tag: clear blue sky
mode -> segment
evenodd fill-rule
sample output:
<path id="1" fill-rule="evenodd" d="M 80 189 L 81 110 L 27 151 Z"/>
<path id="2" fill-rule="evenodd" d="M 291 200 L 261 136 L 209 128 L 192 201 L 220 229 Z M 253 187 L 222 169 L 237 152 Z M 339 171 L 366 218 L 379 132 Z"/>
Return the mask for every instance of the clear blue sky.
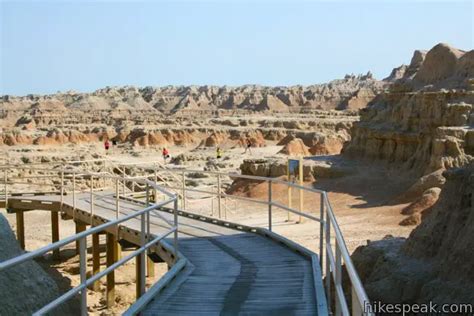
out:
<path id="1" fill-rule="evenodd" d="M 387 76 L 393 67 L 409 62 L 414 49 L 428 49 L 440 42 L 445 42 L 462 49 L 469 50 L 473 48 L 473 0 L 463 1 L 318 1 L 144 1 L 53 1 L 45 2 L 0 0 L 1 47 L 0 94 L 52 93 L 65 90 L 90 91 L 106 86 L 125 85 L 149 86 L 203 84 L 226 85 L 256 84 L 273 85 L 315 84 L 342 77 L 347 73 L 364 73 L 371 70 L 378 79 Z"/>

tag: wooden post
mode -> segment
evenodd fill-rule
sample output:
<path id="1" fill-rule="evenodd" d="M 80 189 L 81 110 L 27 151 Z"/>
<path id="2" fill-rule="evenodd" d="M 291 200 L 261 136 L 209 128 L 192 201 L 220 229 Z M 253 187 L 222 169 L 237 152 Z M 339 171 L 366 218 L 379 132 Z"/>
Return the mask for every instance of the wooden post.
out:
<path id="1" fill-rule="evenodd" d="M 142 259 L 141 255 L 138 255 L 135 257 L 136 261 L 136 299 L 138 300 L 142 295 L 142 283 L 146 281 L 141 279 L 142 273 L 141 269 L 142 265 Z"/>
<path id="2" fill-rule="evenodd" d="M 118 243 L 118 238 L 116 238 L 115 246 L 116 260 L 120 260 L 122 257 L 122 248 L 119 242 Z"/>
<path id="3" fill-rule="evenodd" d="M 155 276 L 154 262 L 147 256 L 147 275 L 148 277 L 153 279 Z"/>
<path id="4" fill-rule="evenodd" d="M 51 218 L 52 238 L 52 243 L 59 241 L 59 216 L 58 212 L 54 211 L 52 211 L 51 214 Z M 60 252 L 59 253 L 59 248 L 53 250 L 53 259 L 58 261 Z"/>
<path id="5" fill-rule="evenodd" d="M 107 233 L 106 249 L 107 268 L 113 264 L 117 261 L 117 239 L 115 235 Z M 107 284 L 106 299 L 107 307 L 112 307 L 115 303 L 115 271 L 111 271 L 107 276 Z"/>
<path id="6" fill-rule="evenodd" d="M 86 225 L 77 221 L 75 223 L 75 233 L 77 234 L 82 232 L 86 230 Z M 76 242 L 76 254 L 79 254 L 79 250 L 80 246 L 79 241 L 78 239 Z"/>
<path id="7" fill-rule="evenodd" d="M 304 185 L 303 178 L 303 159 L 304 158 L 300 157 L 299 162 L 299 185 L 302 186 Z M 302 212 L 303 212 L 304 208 L 304 193 L 303 189 L 300 188 L 299 191 L 299 211 Z M 303 223 L 303 219 L 301 215 L 299 217 L 299 223 Z"/>
<path id="8" fill-rule="evenodd" d="M 24 212 L 22 211 L 17 211 L 16 214 L 17 234 L 17 238 L 19 242 L 21 249 L 25 250 L 25 240 L 24 221 Z"/>
<path id="9" fill-rule="evenodd" d="M 100 272 L 100 246 L 99 235 L 99 233 L 92 234 L 92 247 L 93 263 L 93 267 L 92 274 L 94 275 Z M 99 285 L 100 285 L 99 281 L 97 281 L 93 283 L 92 289 L 95 291 L 99 291 Z"/>

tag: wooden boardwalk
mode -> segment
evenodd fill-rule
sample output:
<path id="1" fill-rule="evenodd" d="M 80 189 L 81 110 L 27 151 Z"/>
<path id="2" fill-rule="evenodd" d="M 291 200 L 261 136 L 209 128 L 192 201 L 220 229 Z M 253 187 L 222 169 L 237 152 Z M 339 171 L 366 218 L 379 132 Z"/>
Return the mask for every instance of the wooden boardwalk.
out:
<path id="1" fill-rule="evenodd" d="M 249 233 L 231 235 L 180 240 L 180 250 L 190 261 L 193 267 L 188 276 L 181 284 L 169 289 L 150 303 L 142 312 L 143 315 L 234 315 L 240 314 L 249 315 L 316 315 L 316 305 L 312 269 L 310 261 L 286 248 L 258 235 Z"/>
<path id="2" fill-rule="evenodd" d="M 207 221 L 179 216 L 179 251 L 188 261 L 187 265 L 167 287 L 142 308 L 141 314 L 147 315 L 317 315 L 326 302 L 317 302 L 316 297 L 325 297 L 319 269 L 315 269 L 311 257 L 306 256 L 274 240 L 251 231 L 233 229 Z M 64 196 L 63 212 L 84 224 L 97 225 L 116 218 L 116 199 L 112 192 L 102 192 L 94 198 L 94 210 L 91 216 L 90 194 L 84 193 L 76 195 L 76 211 L 73 210 L 72 195 Z M 10 210 L 21 211 L 42 209 L 57 212 L 60 207 L 60 195 L 47 195 L 46 196 L 12 197 L 8 201 Z M 117 233 L 119 238 L 135 244 L 139 241 L 140 219 L 133 219 L 110 231 Z M 151 214 L 150 232 L 154 235 L 159 235 L 169 230 L 169 225 L 156 214 Z M 143 202 L 130 200 L 120 200 L 120 217 L 144 208 Z M 165 210 L 160 210 L 160 215 L 172 222 L 174 216 Z"/>

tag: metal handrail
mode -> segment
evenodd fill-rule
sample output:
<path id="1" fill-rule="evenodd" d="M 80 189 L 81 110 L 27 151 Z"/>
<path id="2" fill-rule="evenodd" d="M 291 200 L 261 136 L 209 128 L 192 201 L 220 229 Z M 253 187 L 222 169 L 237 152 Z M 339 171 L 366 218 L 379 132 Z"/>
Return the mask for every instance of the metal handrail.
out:
<path id="1" fill-rule="evenodd" d="M 42 315 L 47 313 L 58 306 L 66 301 L 76 294 L 87 289 L 87 287 L 91 285 L 95 282 L 101 278 L 105 276 L 132 259 L 137 256 L 145 252 L 149 248 L 155 245 L 160 241 L 172 233 L 177 231 L 177 227 L 174 227 L 164 234 L 157 237 L 143 246 L 134 251 L 125 257 L 119 260 L 102 271 L 87 279 L 83 282 L 74 288 L 70 290 L 58 298 L 42 308 L 32 315 Z"/>
<path id="2" fill-rule="evenodd" d="M 76 192 L 82 192 L 76 190 L 76 180 L 87 178 L 90 182 L 89 194 L 90 192 L 91 218 L 93 218 L 94 202 L 94 197 L 103 196 L 94 192 L 94 178 L 116 180 L 116 192 L 115 196 L 117 219 L 96 226 L 77 234 L 63 239 L 38 249 L 4 261 L 0 263 L 0 272 L 11 267 L 41 256 L 49 252 L 60 248 L 72 242 L 79 242 L 80 277 L 80 284 L 67 292 L 37 311 L 34 315 L 42 315 L 50 311 L 80 292 L 81 296 L 81 315 L 87 315 L 87 287 L 124 264 L 136 256 L 141 256 L 141 264 L 145 265 L 145 252 L 164 238 L 174 233 L 173 248 L 175 258 L 177 261 L 179 256 L 178 247 L 178 214 L 177 195 L 167 191 L 148 179 L 141 179 L 133 180 L 145 185 L 147 200 L 143 209 L 119 218 L 119 203 L 120 197 L 118 187 L 119 180 L 127 180 L 121 177 L 102 172 L 87 172 L 67 169 L 63 168 L 53 171 L 54 175 L 48 177 L 53 178 L 60 175 L 61 179 L 60 193 L 62 206 L 66 186 L 64 182 L 65 175 L 72 175 L 72 192 L 74 215 L 76 206 Z M 140 240 L 140 247 L 130 254 L 87 279 L 86 274 L 86 262 L 87 254 L 86 249 L 87 237 L 124 222 L 140 216 L 141 217 Z M 173 202 L 174 214 L 174 221 L 164 220 L 171 227 L 161 235 L 151 239 L 150 228 L 150 213 Z M 149 203 L 149 189 L 160 192 L 168 196 L 167 200 L 157 203 Z M 8 206 L 8 184 L 16 184 L 14 177 L 8 179 L 8 168 L 0 168 L 4 170 L 5 206 Z M 140 268 L 139 286 L 141 295 L 145 292 L 145 268 Z M 23 167 L 23 168 L 32 170 L 36 168 Z"/>
<path id="3" fill-rule="evenodd" d="M 344 239 L 341 231 L 336 219 L 329 200 L 326 193 L 324 193 L 324 201 L 328 210 L 327 212 L 329 219 L 326 223 L 326 231 L 330 230 L 331 223 L 335 232 L 336 244 L 336 250 L 340 249 L 338 255 L 341 256 L 344 261 L 347 272 L 352 284 L 353 291 L 357 293 L 356 298 L 360 308 L 357 313 L 361 313 L 363 311 L 365 306 L 370 302 L 368 297 L 366 293 L 352 261 L 349 253 Z M 352 305 L 354 305 L 354 293 Z M 366 314 L 371 314 L 371 312 L 367 312 Z M 336 267 L 334 266 L 331 268 L 336 269 Z"/>
<path id="4" fill-rule="evenodd" d="M 93 234 L 98 233 L 110 227 L 115 226 L 138 216 L 149 212 L 150 211 L 168 204 L 174 201 L 174 199 L 170 199 L 170 200 L 155 204 L 142 210 L 109 222 L 93 227 L 82 232 L 68 237 L 54 243 L 49 244 L 45 246 L 13 258 L 0 262 L 0 272 L 3 270 L 41 256 L 53 250 L 58 249 L 66 245 L 84 238 Z"/>
<path id="5" fill-rule="evenodd" d="M 243 200 L 268 206 L 268 229 L 272 231 L 272 209 L 276 207 L 309 219 L 319 223 L 320 232 L 319 239 L 319 262 L 326 275 L 325 285 L 327 305 L 331 312 L 332 294 L 331 287 L 334 283 L 335 293 L 334 301 L 335 305 L 334 311 L 335 315 L 374 315 L 369 311 L 365 311 L 364 307 L 368 304 L 369 300 L 352 261 L 328 197 L 325 191 L 274 178 L 235 174 L 229 174 L 213 171 L 191 170 L 180 170 L 167 168 L 166 171 L 177 172 L 197 172 L 233 178 L 240 178 L 264 182 L 268 182 L 268 199 L 264 200 L 226 194 L 221 192 L 218 184 L 218 192 L 187 188 L 185 183 L 182 188 L 168 186 L 164 188 L 175 190 L 179 190 L 202 193 L 213 195 L 219 197 L 230 197 L 234 199 Z M 272 184 L 282 184 L 286 186 L 320 195 L 320 217 L 314 216 L 300 209 L 296 209 L 272 200 Z M 154 175 L 146 176 L 122 177 L 111 175 L 106 175 L 111 179 L 126 181 L 135 181 L 146 185 L 155 186 L 156 190 L 161 192 L 168 196 L 173 194 L 158 186 L 148 179 Z M 349 306 L 342 285 L 342 262 L 346 268 L 352 288 L 352 313 L 349 312 Z M 98 173 L 82 172 L 67 170 L 61 170 L 62 175 L 66 172 L 88 176 L 97 176 Z M 174 196 L 175 207 L 177 208 L 177 197 Z M 331 237 L 331 230 L 335 232 Z M 140 164 L 128 164 L 138 166 Z M 219 211 L 219 218 L 222 216 Z"/>
<path id="6" fill-rule="evenodd" d="M 247 197 L 231 195 L 224 193 L 197 189 L 185 187 L 186 191 L 213 195 L 220 197 L 231 197 L 234 199 L 247 201 L 268 206 L 268 229 L 272 231 L 272 207 L 277 207 L 284 210 L 312 220 L 318 222 L 320 227 L 319 244 L 319 260 L 322 268 L 325 260 L 325 272 L 326 280 L 325 284 L 328 307 L 331 312 L 331 285 L 333 282 L 335 289 L 335 306 L 334 311 L 335 315 L 374 315 L 369 311 L 365 311 L 364 307 L 370 302 L 348 252 L 343 236 L 336 219 L 326 191 L 320 190 L 279 179 L 257 176 L 234 174 L 230 174 L 214 171 L 192 170 L 167 169 L 167 171 L 176 172 L 197 172 L 207 174 L 259 181 L 269 183 L 267 200 L 258 199 Z M 315 194 L 320 195 L 320 217 L 314 216 L 307 213 L 302 210 L 298 210 L 278 202 L 273 201 L 272 196 L 272 184 L 280 184 Z M 350 313 L 349 309 L 349 305 L 346 299 L 342 284 L 342 268 L 344 262 L 351 283 L 352 291 L 352 309 Z M 335 254 L 333 251 L 333 245 L 331 241 L 331 228 L 334 232 L 334 246 Z M 183 189 L 171 186 L 163 186 L 174 191 Z M 148 178 L 148 175 L 131 177 L 134 179 Z M 140 165 L 136 163 L 132 165 Z"/>
<path id="7" fill-rule="evenodd" d="M 177 194 L 182 200 L 182 208 L 186 210 L 186 190 L 183 188 L 186 186 L 185 181 L 185 173 L 196 172 L 195 170 L 186 170 L 180 169 L 180 170 L 168 168 L 160 160 L 156 160 L 143 162 L 129 162 L 127 163 L 110 160 L 111 163 L 115 165 L 120 171 L 120 167 L 131 166 L 138 166 L 144 169 L 153 170 L 154 175 L 144 176 L 147 177 L 155 177 L 156 181 L 157 171 L 164 171 L 169 173 L 173 178 L 176 181 L 182 186 L 175 189 Z M 163 187 L 171 188 L 172 186 L 169 182 L 162 178 L 160 181 L 164 183 Z M 227 216 L 228 207 L 226 203 L 224 205 L 224 216 Z M 219 215 L 221 212 L 221 204 L 218 200 L 219 211 Z M 139 178 L 143 176 L 134 176 L 129 179 Z M 175 175 L 175 173 L 181 173 L 181 178 Z M 220 173 L 216 173 L 219 178 Z M 221 190 L 219 185 L 217 190 Z M 124 177 L 125 175 L 124 171 L 123 173 Z"/>

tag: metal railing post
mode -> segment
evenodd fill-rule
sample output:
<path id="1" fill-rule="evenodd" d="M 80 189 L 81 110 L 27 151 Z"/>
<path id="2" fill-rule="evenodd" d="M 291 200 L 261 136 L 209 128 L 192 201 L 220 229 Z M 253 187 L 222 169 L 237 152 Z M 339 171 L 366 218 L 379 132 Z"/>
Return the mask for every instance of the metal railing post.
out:
<path id="1" fill-rule="evenodd" d="M 176 230 L 174 232 L 174 244 L 175 260 L 177 260 L 178 256 L 178 197 L 179 196 L 175 195 L 174 208 L 174 225 L 176 228 Z"/>
<path id="2" fill-rule="evenodd" d="M 107 298 L 109 303 L 113 302 L 114 280 L 114 271 L 138 254 L 140 261 L 140 274 L 139 289 L 143 294 L 146 289 L 146 259 L 146 250 L 174 232 L 174 245 L 175 261 L 178 261 L 178 199 L 176 194 L 172 199 L 158 205 L 161 206 L 167 205 L 171 202 L 174 202 L 174 226 L 161 236 L 157 236 L 150 241 L 146 242 L 146 230 L 149 234 L 150 228 L 146 226 L 146 217 L 153 207 L 150 207 L 150 183 L 147 182 L 146 203 L 147 209 L 137 210 L 135 214 L 129 214 L 117 220 L 111 220 L 107 223 L 92 227 L 89 231 L 77 231 L 77 234 L 55 242 L 51 245 L 46 246 L 31 252 L 25 253 L 15 258 L 10 259 L 5 262 L 0 262 L 0 271 L 43 255 L 49 251 L 58 249 L 70 243 L 74 242 L 78 243 L 80 285 L 74 287 L 70 290 L 39 310 L 33 315 L 42 315 L 47 313 L 54 308 L 71 298 L 80 294 L 80 315 L 87 315 L 87 284 L 91 285 L 96 282 L 101 278 L 107 275 Z M 118 237 L 114 234 L 107 232 L 107 267 L 105 271 L 100 272 L 100 267 L 96 269 L 98 261 L 97 251 L 98 239 L 93 240 L 93 264 L 94 268 L 92 277 L 87 280 L 87 261 L 88 257 L 87 248 L 87 239 L 90 235 L 98 237 L 98 233 L 113 227 L 119 227 L 120 223 L 137 218 L 140 216 L 141 223 L 140 248 L 118 262 L 115 245 Z M 100 175 L 89 173 L 78 173 L 78 175 L 83 177 L 85 186 L 87 183 L 87 175 L 90 175 L 90 193 L 92 199 L 94 196 L 94 190 L 100 183 Z M 116 191 L 120 191 L 118 177 L 116 179 Z M 87 198 L 87 190 L 80 190 L 79 192 Z M 168 197 L 173 195 L 167 191 L 162 190 Z M 84 222 L 76 222 L 82 226 L 85 227 Z M 76 174 L 74 174 L 74 189 Z"/>
<path id="3" fill-rule="evenodd" d="M 157 169 L 155 165 L 154 172 L 154 180 L 156 186 L 158 181 Z M 158 201 L 158 191 L 155 187 L 154 189 L 154 202 L 157 203 Z"/>
<path id="4" fill-rule="evenodd" d="M 85 284 L 87 280 L 86 270 L 87 266 L 86 262 L 87 262 L 86 254 L 87 256 L 86 247 L 87 249 L 86 241 L 86 237 L 84 237 L 79 240 L 80 260 L 80 280 L 81 284 Z M 88 314 L 87 311 L 87 287 L 83 287 L 85 288 L 81 291 L 81 315 L 84 316 Z"/>
<path id="5" fill-rule="evenodd" d="M 116 200 L 116 217 L 118 220 L 119 214 L 119 180 L 117 177 L 115 186 Z"/>
<path id="6" fill-rule="evenodd" d="M 268 219 L 269 221 L 268 226 L 270 231 L 272 231 L 272 182 L 273 181 L 269 180 L 268 185 Z"/>
<path id="7" fill-rule="evenodd" d="M 300 186 L 304 186 L 303 171 L 303 161 L 302 157 L 300 157 L 298 167 L 299 165 L 299 184 Z M 304 208 L 304 190 L 301 188 L 299 188 L 299 211 L 302 212 L 303 212 Z M 304 219 L 300 214 L 299 217 L 299 223 L 303 223 Z"/>
<path id="8" fill-rule="evenodd" d="M 4 181 L 5 205 L 5 209 L 9 208 L 8 207 L 8 170 L 6 167 L 4 170 Z"/>
<path id="9" fill-rule="evenodd" d="M 287 188 L 288 194 L 288 208 L 291 209 L 292 207 L 292 188 L 290 182 L 290 176 L 288 176 L 288 190 Z M 287 215 L 287 221 L 289 222 L 291 219 L 290 213 L 288 210 Z"/>
<path id="10" fill-rule="evenodd" d="M 93 226 L 94 208 L 94 195 L 93 190 L 94 186 L 93 177 L 91 174 L 90 183 L 90 207 L 91 219 L 91 223 L 90 221 L 91 226 Z"/>
<path id="11" fill-rule="evenodd" d="M 227 197 L 225 197 L 224 200 L 224 219 L 227 220 L 227 213 L 228 209 L 227 202 Z"/>
<path id="12" fill-rule="evenodd" d="M 218 211 L 219 219 L 221 219 L 221 181 L 220 174 L 218 174 L 217 177 L 217 194 L 218 200 Z"/>
<path id="13" fill-rule="evenodd" d="M 324 225 L 325 221 L 324 216 L 324 203 L 325 203 L 324 199 L 325 197 L 323 193 L 321 193 L 320 196 L 320 233 L 319 240 L 320 238 L 319 249 L 319 256 L 320 266 L 323 267 L 324 251 Z"/>
<path id="14" fill-rule="evenodd" d="M 125 180 L 125 168 L 124 166 L 122 171 L 121 169 L 122 173 L 122 192 L 125 196 L 126 185 Z M 120 168 L 119 169 L 120 171 Z"/>
<path id="15" fill-rule="evenodd" d="M 360 316 L 363 315 L 362 310 L 365 307 L 361 307 L 359 301 L 359 299 L 354 286 L 351 286 L 352 307 L 352 315 L 356 316 Z"/>
<path id="16" fill-rule="evenodd" d="M 140 276 L 139 280 L 140 282 L 139 286 L 140 290 L 140 296 L 141 296 L 145 293 L 146 273 L 146 252 L 144 251 L 139 254 L 140 258 Z M 142 248 L 145 244 L 146 224 L 146 215 L 144 212 L 141 216 L 141 230 L 140 241 L 140 245 Z M 146 213 L 149 214 L 149 211 Z"/>
<path id="17" fill-rule="evenodd" d="M 329 213 L 330 212 L 329 207 L 326 211 L 325 231 L 326 235 L 326 263 L 325 272 L 326 282 L 325 287 L 327 299 L 328 310 L 331 311 L 331 269 L 329 257 L 329 253 L 331 248 L 331 231 L 331 225 Z M 324 196 L 325 200 L 327 200 L 327 196 L 324 192 Z"/>
<path id="18" fill-rule="evenodd" d="M 146 222 L 147 220 L 147 227 L 146 236 L 147 236 L 146 240 L 149 241 L 150 239 L 150 212 L 152 211 L 148 211 L 146 215 L 147 215 Z M 149 189 L 149 185 L 150 184 L 146 183 L 146 207 L 149 207 L 150 205 L 150 198 Z"/>
<path id="19" fill-rule="evenodd" d="M 107 160 L 103 160 L 103 171 L 106 172 L 107 168 Z M 103 184 L 102 188 L 105 188 L 106 184 L 106 179 L 107 178 L 103 177 Z M 100 188 L 100 179 L 98 179 L 98 185 Z"/>
<path id="20" fill-rule="evenodd" d="M 61 193 L 60 202 L 60 211 L 63 212 L 64 193 L 64 170 L 61 170 L 61 182 L 60 195 Z"/>
<path id="21" fill-rule="evenodd" d="M 210 216 L 214 217 L 214 196 L 211 196 L 211 213 L 212 215 Z"/>
<path id="22" fill-rule="evenodd" d="M 341 257 L 341 253 L 337 240 L 335 242 L 335 290 L 336 288 L 335 295 L 336 310 L 335 314 L 336 316 L 340 316 L 342 313 L 341 299 L 338 294 L 337 289 L 342 286 L 342 272 Z"/>
<path id="23" fill-rule="evenodd" d="M 72 192 L 73 204 L 73 217 L 74 221 L 76 217 L 76 192 L 75 194 L 76 188 L 76 174 L 77 173 L 73 172 L 73 188 Z"/>
<path id="24" fill-rule="evenodd" d="M 183 171 L 182 174 L 182 209 L 185 210 L 186 210 L 186 188 L 185 175 L 185 171 Z"/>

